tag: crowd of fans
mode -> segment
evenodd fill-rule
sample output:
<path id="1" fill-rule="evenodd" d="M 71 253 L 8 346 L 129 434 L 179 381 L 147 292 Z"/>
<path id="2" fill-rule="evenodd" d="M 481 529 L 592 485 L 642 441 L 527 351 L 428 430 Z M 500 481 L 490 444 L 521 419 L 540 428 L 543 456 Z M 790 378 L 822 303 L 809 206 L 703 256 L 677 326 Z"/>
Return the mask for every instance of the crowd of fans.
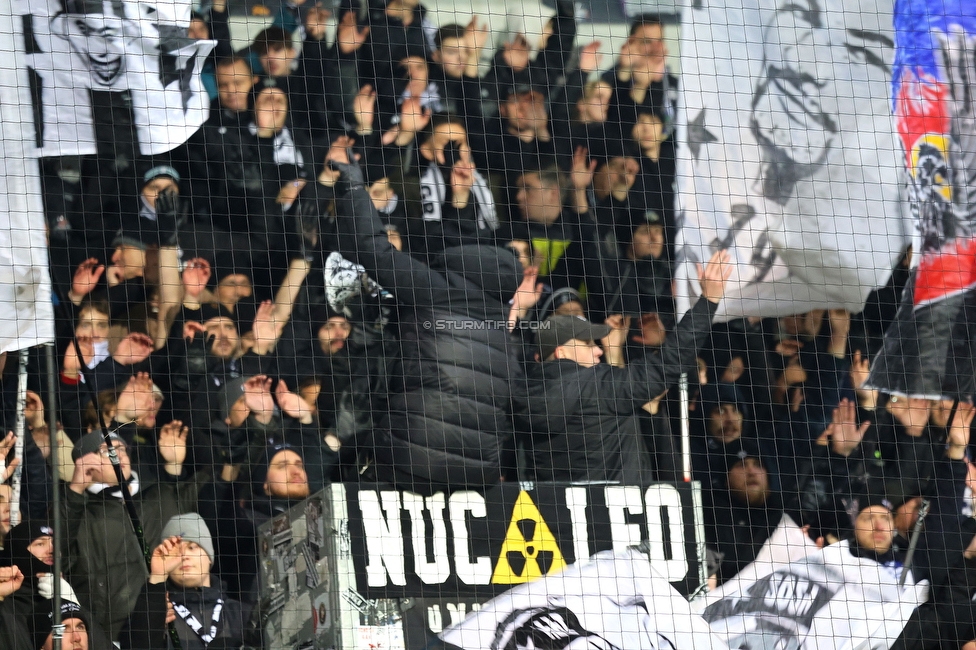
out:
<path id="1" fill-rule="evenodd" d="M 63 478 L 65 641 L 73 648 L 166 648 L 165 623 L 174 621 L 183 649 L 261 645 L 256 528 L 333 481 L 385 482 L 420 492 L 446 488 L 480 489 L 504 481 L 618 481 L 631 484 L 681 480 L 676 383 L 682 371 L 690 375 L 693 476 L 703 484 L 711 581 L 722 584 L 750 562 L 786 513 L 820 544 L 853 537 L 856 552 L 899 567 L 923 498 L 933 503 L 911 571 L 934 582 L 933 596 L 914 618 L 903 647 L 958 647 L 975 638 L 976 468 L 967 458 L 974 408 L 968 403 L 881 395 L 864 387 L 869 365 L 907 281 L 907 256 L 859 315 L 840 310 L 711 324 L 731 263 L 721 250 L 700 270 L 702 300 L 679 319 L 671 295 L 675 223 L 673 126 L 678 80 L 669 74 L 661 19 L 639 16 L 609 70 L 599 71 L 598 42 L 577 49 L 574 4 L 560 0 L 540 39 L 511 33 L 485 65 L 488 31 L 477 19 L 435 26 L 417 0 L 340 4 L 333 40 L 327 37 L 330 12 L 319 6 L 286 6 L 245 50 L 232 51 L 223 1 L 192 22 L 190 36 L 218 41 L 203 76 L 213 100 L 210 119 L 182 148 L 151 160 L 135 154 L 123 93 L 103 93 L 95 116 L 100 155 L 46 160 L 43 172 L 57 313 L 59 468 L 48 462 L 51 440 L 45 418 L 43 363 L 31 357 L 19 507 L 23 522 L 10 529 L 10 484 L 1 485 L 0 648 L 50 648 L 51 471 Z M 123 488 L 133 496 L 153 556 L 148 570 L 121 499 Z M 12 356 L 2 373 L 4 426 L 14 427 L 17 364 Z M 101 428 L 108 427 L 125 484 L 120 487 Z"/>

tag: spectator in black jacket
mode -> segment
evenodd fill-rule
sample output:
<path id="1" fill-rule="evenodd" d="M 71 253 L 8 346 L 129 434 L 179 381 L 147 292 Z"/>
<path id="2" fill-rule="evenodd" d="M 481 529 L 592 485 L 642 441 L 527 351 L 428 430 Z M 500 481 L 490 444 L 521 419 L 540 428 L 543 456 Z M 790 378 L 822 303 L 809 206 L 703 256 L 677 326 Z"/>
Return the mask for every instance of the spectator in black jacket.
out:
<path id="1" fill-rule="evenodd" d="M 759 551 L 779 524 L 784 511 L 780 495 L 771 488 L 769 473 L 754 448 L 753 450 L 743 450 L 738 454 L 724 457 L 728 465 L 725 486 L 710 493 L 706 507 L 706 542 L 714 547 L 720 554 L 722 558 L 717 577 L 719 585 L 730 579 L 746 566 L 755 560 Z"/>
<path id="2" fill-rule="evenodd" d="M 182 650 L 199 650 L 240 647 L 244 634 L 244 613 L 241 603 L 229 597 L 220 582 L 209 572 L 216 556 L 210 532 L 202 518 L 197 513 L 188 513 L 170 519 L 163 530 L 163 541 L 155 550 L 152 557 L 150 577 L 137 606 L 143 615 L 138 618 L 151 623 L 141 628 L 131 625 L 122 633 L 122 646 L 147 650 L 169 647 L 164 631 L 168 597 L 176 617 L 174 624 Z"/>
<path id="3" fill-rule="evenodd" d="M 541 480 L 594 481 L 620 481 L 631 485 L 652 480 L 650 459 L 641 437 L 637 412 L 676 382 L 681 372 L 697 373 L 696 351 L 708 337 L 712 318 L 731 270 L 727 253 L 718 251 L 700 273 L 704 296 L 684 317 L 668 338 L 660 355 L 649 355 L 622 368 L 599 363 L 604 351 L 595 342 L 611 334 L 611 327 L 595 325 L 583 319 L 570 316 L 551 317 L 538 329 L 541 363 L 527 365 L 527 400 L 517 415 L 519 431 L 531 449 L 537 478 Z M 614 332 L 620 338 L 627 336 L 625 327 Z"/>
<path id="4" fill-rule="evenodd" d="M 972 494 L 967 487 L 967 478 L 972 470 L 966 455 L 975 410 L 971 404 L 958 404 L 953 421 L 949 427 L 944 454 L 937 460 L 931 511 L 926 522 L 919 555 L 923 559 L 920 574 L 931 581 L 929 599 L 916 610 L 892 648 L 896 650 L 935 650 L 943 648 L 957 648 L 976 639 L 976 521 L 972 516 L 973 509 Z"/>
<path id="5" fill-rule="evenodd" d="M 373 447 L 382 479 L 403 483 L 469 486 L 492 485 L 510 468 L 512 383 L 521 376 L 507 326 L 523 305 L 508 303 L 516 295 L 524 272 L 513 252 L 497 247 L 464 247 L 445 252 L 445 269 L 439 272 L 394 248 L 389 242 L 382 223 L 364 186 L 360 168 L 347 157 L 339 157 L 336 163 L 350 189 L 339 198 L 337 205 L 339 227 L 354 243 L 359 263 L 384 287 L 396 297 L 399 309 L 402 355 L 399 390 L 391 390 L 389 412 L 381 418 Z"/>

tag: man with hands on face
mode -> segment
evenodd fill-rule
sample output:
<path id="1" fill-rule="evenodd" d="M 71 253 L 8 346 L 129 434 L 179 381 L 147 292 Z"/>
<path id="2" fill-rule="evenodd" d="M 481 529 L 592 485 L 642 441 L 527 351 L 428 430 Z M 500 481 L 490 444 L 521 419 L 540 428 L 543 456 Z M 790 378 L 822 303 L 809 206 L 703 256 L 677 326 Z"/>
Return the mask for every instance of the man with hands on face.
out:
<path id="1" fill-rule="evenodd" d="M 152 553 L 150 576 L 139 598 L 134 620 L 148 620 L 149 624 L 141 628 L 131 625 L 121 635 L 122 646 L 150 650 L 168 648 L 165 626 L 173 622 L 183 650 L 199 650 L 240 647 L 244 634 L 244 613 L 241 603 L 228 596 L 222 583 L 210 572 L 216 557 L 210 530 L 199 514 L 187 513 L 171 518 L 162 530 L 163 540 Z"/>
<path id="2" fill-rule="evenodd" d="M 101 432 L 89 433 L 79 440 L 72 453 L 75 466 L 62 506 L 66 534 L 63 540 L 66 574 L 83 606 L 91 612 L 97 624 L 115 638 L 132 610 L 146 577 L 145 561 L 124 504 L 121 489 L 130 490 L 148 543 L 160 538 L 163 522 L 175 515 L 195 508 L 196 490 L 194 485 L 184 480 L 188 430 L 179 420 L 162 427 L 158 440 L 159 467 L 156 482 L 142 481 L 132 469 L 126 443 L 115 431 L 108 436 L 118 458 L 123 483 L 120 487 L 105 439 Z"/>

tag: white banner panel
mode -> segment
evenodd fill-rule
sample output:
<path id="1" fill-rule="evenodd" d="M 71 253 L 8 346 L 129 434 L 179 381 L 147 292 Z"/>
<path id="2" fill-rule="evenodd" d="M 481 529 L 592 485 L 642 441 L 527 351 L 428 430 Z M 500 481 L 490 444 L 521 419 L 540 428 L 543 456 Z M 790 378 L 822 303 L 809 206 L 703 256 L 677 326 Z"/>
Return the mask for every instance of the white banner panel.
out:
<path id="1" fill-rule="evenodd" d="M 34 135 L 33 120 L 22 37 L 9 0 L 0 0 L 0 128 L 2 147 L 0 154 L 0 280 L 0 352 L 14 351 L 54 340 L 54 321 L 39 171 L 33 145 Z"/>
<path id="2" fill-rule="evenodd" d="M 699 295 L 695 265 L 720 248 L 728 248 L 737 264 L 718 318 L 788 315 L 824 307 L 860 310 L 870 290 L 887 283 L 892 265 L 909 242 L 912 228 L 900 197 L 901 152 L 893 130 L 890 101 L 893 52 L 892 0 L 864 0 L 856 4 L 839 0 L 717 0 L 690 6 L 684 11 L 681 42 L 682 102 L 679 118 L 677 301 L 683 313 Z"/>

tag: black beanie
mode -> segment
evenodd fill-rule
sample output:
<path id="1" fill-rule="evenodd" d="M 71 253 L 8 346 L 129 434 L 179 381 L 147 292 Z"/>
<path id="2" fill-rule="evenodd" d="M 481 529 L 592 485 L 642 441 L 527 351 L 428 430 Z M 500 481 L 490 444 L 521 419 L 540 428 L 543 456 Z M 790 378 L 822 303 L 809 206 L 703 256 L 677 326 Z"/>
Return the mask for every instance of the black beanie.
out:
<path id="1" fill-rule="evenodd" d="M 26 578 L 34 585 L 37 573 L 51 573 L 51 567 L 34 556 L 28 548 L 33 541 L 44 536 L 53 536 L 53 531 L 46 520 L 36 519 L 24 519 L 18 525 L 11 528 L 4 541 L 6 561 L 11 565 L 18 567 Z"/>
<path id="2" fill-rule="evenodd" d="M 105 444 L 105 437 L 99 432 L 92 432 L 82 437 L 75 445 L 72 451 L 72 458 L 75 462 L 84 455 L 92 453 L 98 452 L 103 444 Z M 122 440 L 122 438 L 115 433 L 109 433 L 109 440 Z"/>
<path id="3" fill-rule="evenodd" d="M 888 496 L 883 480 L 871 479 L 854 494 L 841 500 L 844 508 L 850 519 L 852 529 L 856 528 L 856 521 L 859 514 L 866 509 L 873 506 L 882 506 L 893 514 L 896 506 Z"/>
<path id="4" fill-rule="evenodd" d="M 38 609 L 30 618 L 28 622 L 30 626 L 33 648 L 42 648 L 51 632 L 53 623 L 53 609 Z M 77 604 L 66 600 L 60 606 L 62 623 L 69 619 L 80 619 L 85 625 L 86 629 L 91 630 L 90 616 Z"/>
<path id="5" fill-rule="evenodd" d="M 282 440 L 278 440 L 270 438 L 263 455 L 259 459 L 252 467 L 251 473 L 252 495 L 256 497 L 265 497 L 264 486 L 267 476 L 268 469 L 274 457 L 282 451 L 290 450 L 303 457 L 300 449 Z"/>

